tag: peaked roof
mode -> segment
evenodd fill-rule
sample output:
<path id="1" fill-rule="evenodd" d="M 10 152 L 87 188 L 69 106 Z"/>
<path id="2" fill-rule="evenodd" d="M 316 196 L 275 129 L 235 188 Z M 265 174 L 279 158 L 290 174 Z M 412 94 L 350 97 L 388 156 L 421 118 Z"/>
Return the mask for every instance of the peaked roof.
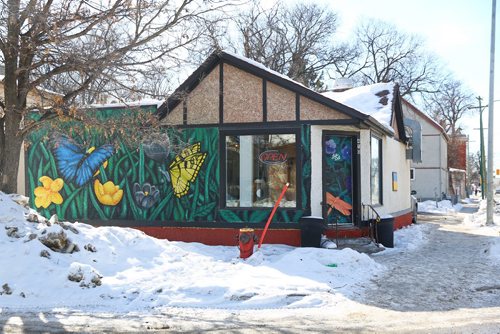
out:
<path id="1" fill-rule="evenodd" d="M 449 136 L 441 125 L 429 116 L 420 110 L 410 102 L 402 97 L 402 103 L 406 104 L 414 113 L 418 115 L 422 118 L 426 120 L 432 126 L 442 133 L 446 140 L 449 140 Z"/>
<path id="2" fill-rule="evenodd" d="M 335 98 L 328 93 L 324 94 L 312 90 L 284 75 L 268 68 L 262 64 L 248 58 L 224 51 L 216 51 L 209 56 L 173 93 L 158 110 L 158 115 L 160 119 L 165 117 L 178 105 L 183 101 L 183 97 L 197 86 L 201 80 L 219 64 L 224 63 L 231 65 L 295 92 L 314 101 L 341 112 L 360 121 L 376 127 L 388 134 L 393 135 L 395 130 L 391 127 L 392 115 L 395 107 L 399 105 L 400 121 L 398 120 L 399 138 L 406 140 L 402 120 L 401 107 L 399 99 L 399 86 L 393 83 L 370 85 L 352 89 L 342 93 L 332 93 L 339 94 Z M 377 93 L 384 92 L 386 96 L 378 96 L 379 104 L 368 105 L 360 102 L 356 103 L 356 99 L 360 99 L 366 89 L 374 90 L 372 96 L 377 98 Z M 361 95 L 356 97 L 356 93 Z"/>
<path id="3" fill-rule="evenodd" d="M 398 86 L 392 82 L 387 83 L 379 83 L 353 88 L 340 92 L 333 92 L 331 91 L 323 93 L 323 95 L 353 108 L 363 113 L 373 117 L 392 132 L 394 130 L 391 126 L 393 113 L 393 104 L 395 97 L 395 88 Z"/>

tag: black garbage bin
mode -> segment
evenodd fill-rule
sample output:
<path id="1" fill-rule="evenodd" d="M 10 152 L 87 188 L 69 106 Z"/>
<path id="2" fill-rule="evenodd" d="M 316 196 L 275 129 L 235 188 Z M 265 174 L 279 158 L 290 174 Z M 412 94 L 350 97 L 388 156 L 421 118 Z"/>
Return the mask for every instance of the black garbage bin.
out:
<path id="1" fill-rule="evenodd" d="M 388 217 L 386 218 L 380 218 L 380 222 L 373 224 L 377 230 L 375 235 L 376 237 L 376 242 L 381 244 L 385 247 L 390 248 L 394 247 L 394 217 Z"/>
<path id="2" fill-rule="evenodd" d="M 323 218 L 319 217 L 313 217 L 308 216 L 299 218 L 299 223 L 301 231 L 301 247 L 315 247 L 319 248 L 321 243 L 321 237 L 324 232 L 326 228 Z"/>

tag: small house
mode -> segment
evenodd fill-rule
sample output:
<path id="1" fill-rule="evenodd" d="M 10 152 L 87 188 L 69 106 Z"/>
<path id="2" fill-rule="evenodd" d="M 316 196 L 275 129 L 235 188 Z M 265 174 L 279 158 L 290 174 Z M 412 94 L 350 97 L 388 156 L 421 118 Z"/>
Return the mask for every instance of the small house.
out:
<path id="1" fill-rule="evenodd" d="M 410 161 L 407 157 L 410 142 L 406 136 L 399 87 L 393 83 L 382 83 L 335 92 L 318 93 L 249 59 L 225 52 L 218 52 L 211 55 L 156 111 L 166 134 L 146 139 L 135 148 L 110 143 L 98 136 L 87 138 L 84 142 L 63 135 L 50 143 L 40 140 L 28 150 L 27 184 L 35 206 L 46 214 L 57 213 L 66 219 L 84 221 L 97 225 L 112 225 L 138 228 L 151 235 L 172 240 L 193 241 L 209 244 L 234 245 L 239 228 L 247 227 L 253 228 L 259 233 L 266 223 L 275 204 L 284 192 L 264 242 L 300 245 L 300 220 L 306 216 L 322 217 L 328 226 L 327 236 L 354 237 L 368 235 L 367 221 L 371 212 L 393 219 L 395 228 L 411 224 L 413 208 L 410 199 Z M 62 197 L 55 202 L 47 198 L 37 200 L 37 195 L 46 195 L 46 190 L 37 190 L 57 180 L 62 179 L 55 188 Z M 89 166 L 86 171 L 80 170 L 81 166 Z"/>
<path id="2" fill-rule="evenodd" d="M 441 125 L 408 101 L 401 98 L 403 110 L 405 128 L 412 142 L 411 168 L 410 172 L 411 190 L 417 191 L 417 197 L 422 200 L 432 200 L 441 199 L 443 195 L 448 193 L 449 183 L 448 158 L 448 147 L 450 139 Z"/>

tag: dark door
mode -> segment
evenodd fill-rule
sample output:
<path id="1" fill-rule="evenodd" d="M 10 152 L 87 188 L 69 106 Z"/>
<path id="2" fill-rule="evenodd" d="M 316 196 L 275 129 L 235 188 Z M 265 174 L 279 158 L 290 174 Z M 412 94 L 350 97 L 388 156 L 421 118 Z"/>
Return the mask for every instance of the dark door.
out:
<path id="1" fill-rule="evenodd" d="M 357 195 L 358 175 L 357 171 L 358 141 L 358 136 L 333 133 L 324 131 L 322 138 L 323 180 L 322 184 L 323 198 L 323 216 L 326 217 L 329 224 L 334 224 L 336 223 L 346 225 L 354 223 L 356 215 L 357 203 Z"/>

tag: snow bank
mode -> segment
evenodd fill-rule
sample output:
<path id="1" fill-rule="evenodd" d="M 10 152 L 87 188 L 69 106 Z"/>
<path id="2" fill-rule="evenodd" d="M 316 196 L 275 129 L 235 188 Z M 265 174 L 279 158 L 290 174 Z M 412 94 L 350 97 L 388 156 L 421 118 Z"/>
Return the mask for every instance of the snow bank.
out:
<path id="1" fill-rule="evenodd" d="M 428 201 L 418 202 L 418 213 L 427 213 L 448 214 L 457 212 L 461 210 L 462 206 L 461 204 L 452 205 L 451 201 L 447 200 L 438 201 L 426 200 Z"/>
<path id="2" fill-rule="evenodd" d="M 383 256 L 388 254 L 399 253 L 416 250 L 426 243 L 428 241 L 429 225 L 414 224 L 405 227 L 394 232 L 394 248 L 387 248 L 382 252 L 373 254 L 376 256 Z"/>
<path id="3" fill-rule="evenodd" d="M 370 279 L 384 268 L 368 256 L 350 249 L 336 250 L 309 248 L 297 248 L 281 245 L 265 245 L 247 260 L 240 260 L 238 247 L 208 246 L 197 243 L 171 242 L 150 237 L 137 230 L 127 228 L 109 227 L 96 228 L 87 224 L 59 222 L 54 217 L 49 221 L 37 215 L 35 211 L 14 202 L 13 197 L 0 192 L 0 308 L 32 310 L 63 308 L 98 311 L 122 312 L 167 306 L 226 308 L 238 309 L 283 307 L 287 308 L 308 307 L 320 307 L 334 304 L 349 295 L 360 292 Z M 55 239 L 45 245 L 41 241 L 50 236 Z"/>

